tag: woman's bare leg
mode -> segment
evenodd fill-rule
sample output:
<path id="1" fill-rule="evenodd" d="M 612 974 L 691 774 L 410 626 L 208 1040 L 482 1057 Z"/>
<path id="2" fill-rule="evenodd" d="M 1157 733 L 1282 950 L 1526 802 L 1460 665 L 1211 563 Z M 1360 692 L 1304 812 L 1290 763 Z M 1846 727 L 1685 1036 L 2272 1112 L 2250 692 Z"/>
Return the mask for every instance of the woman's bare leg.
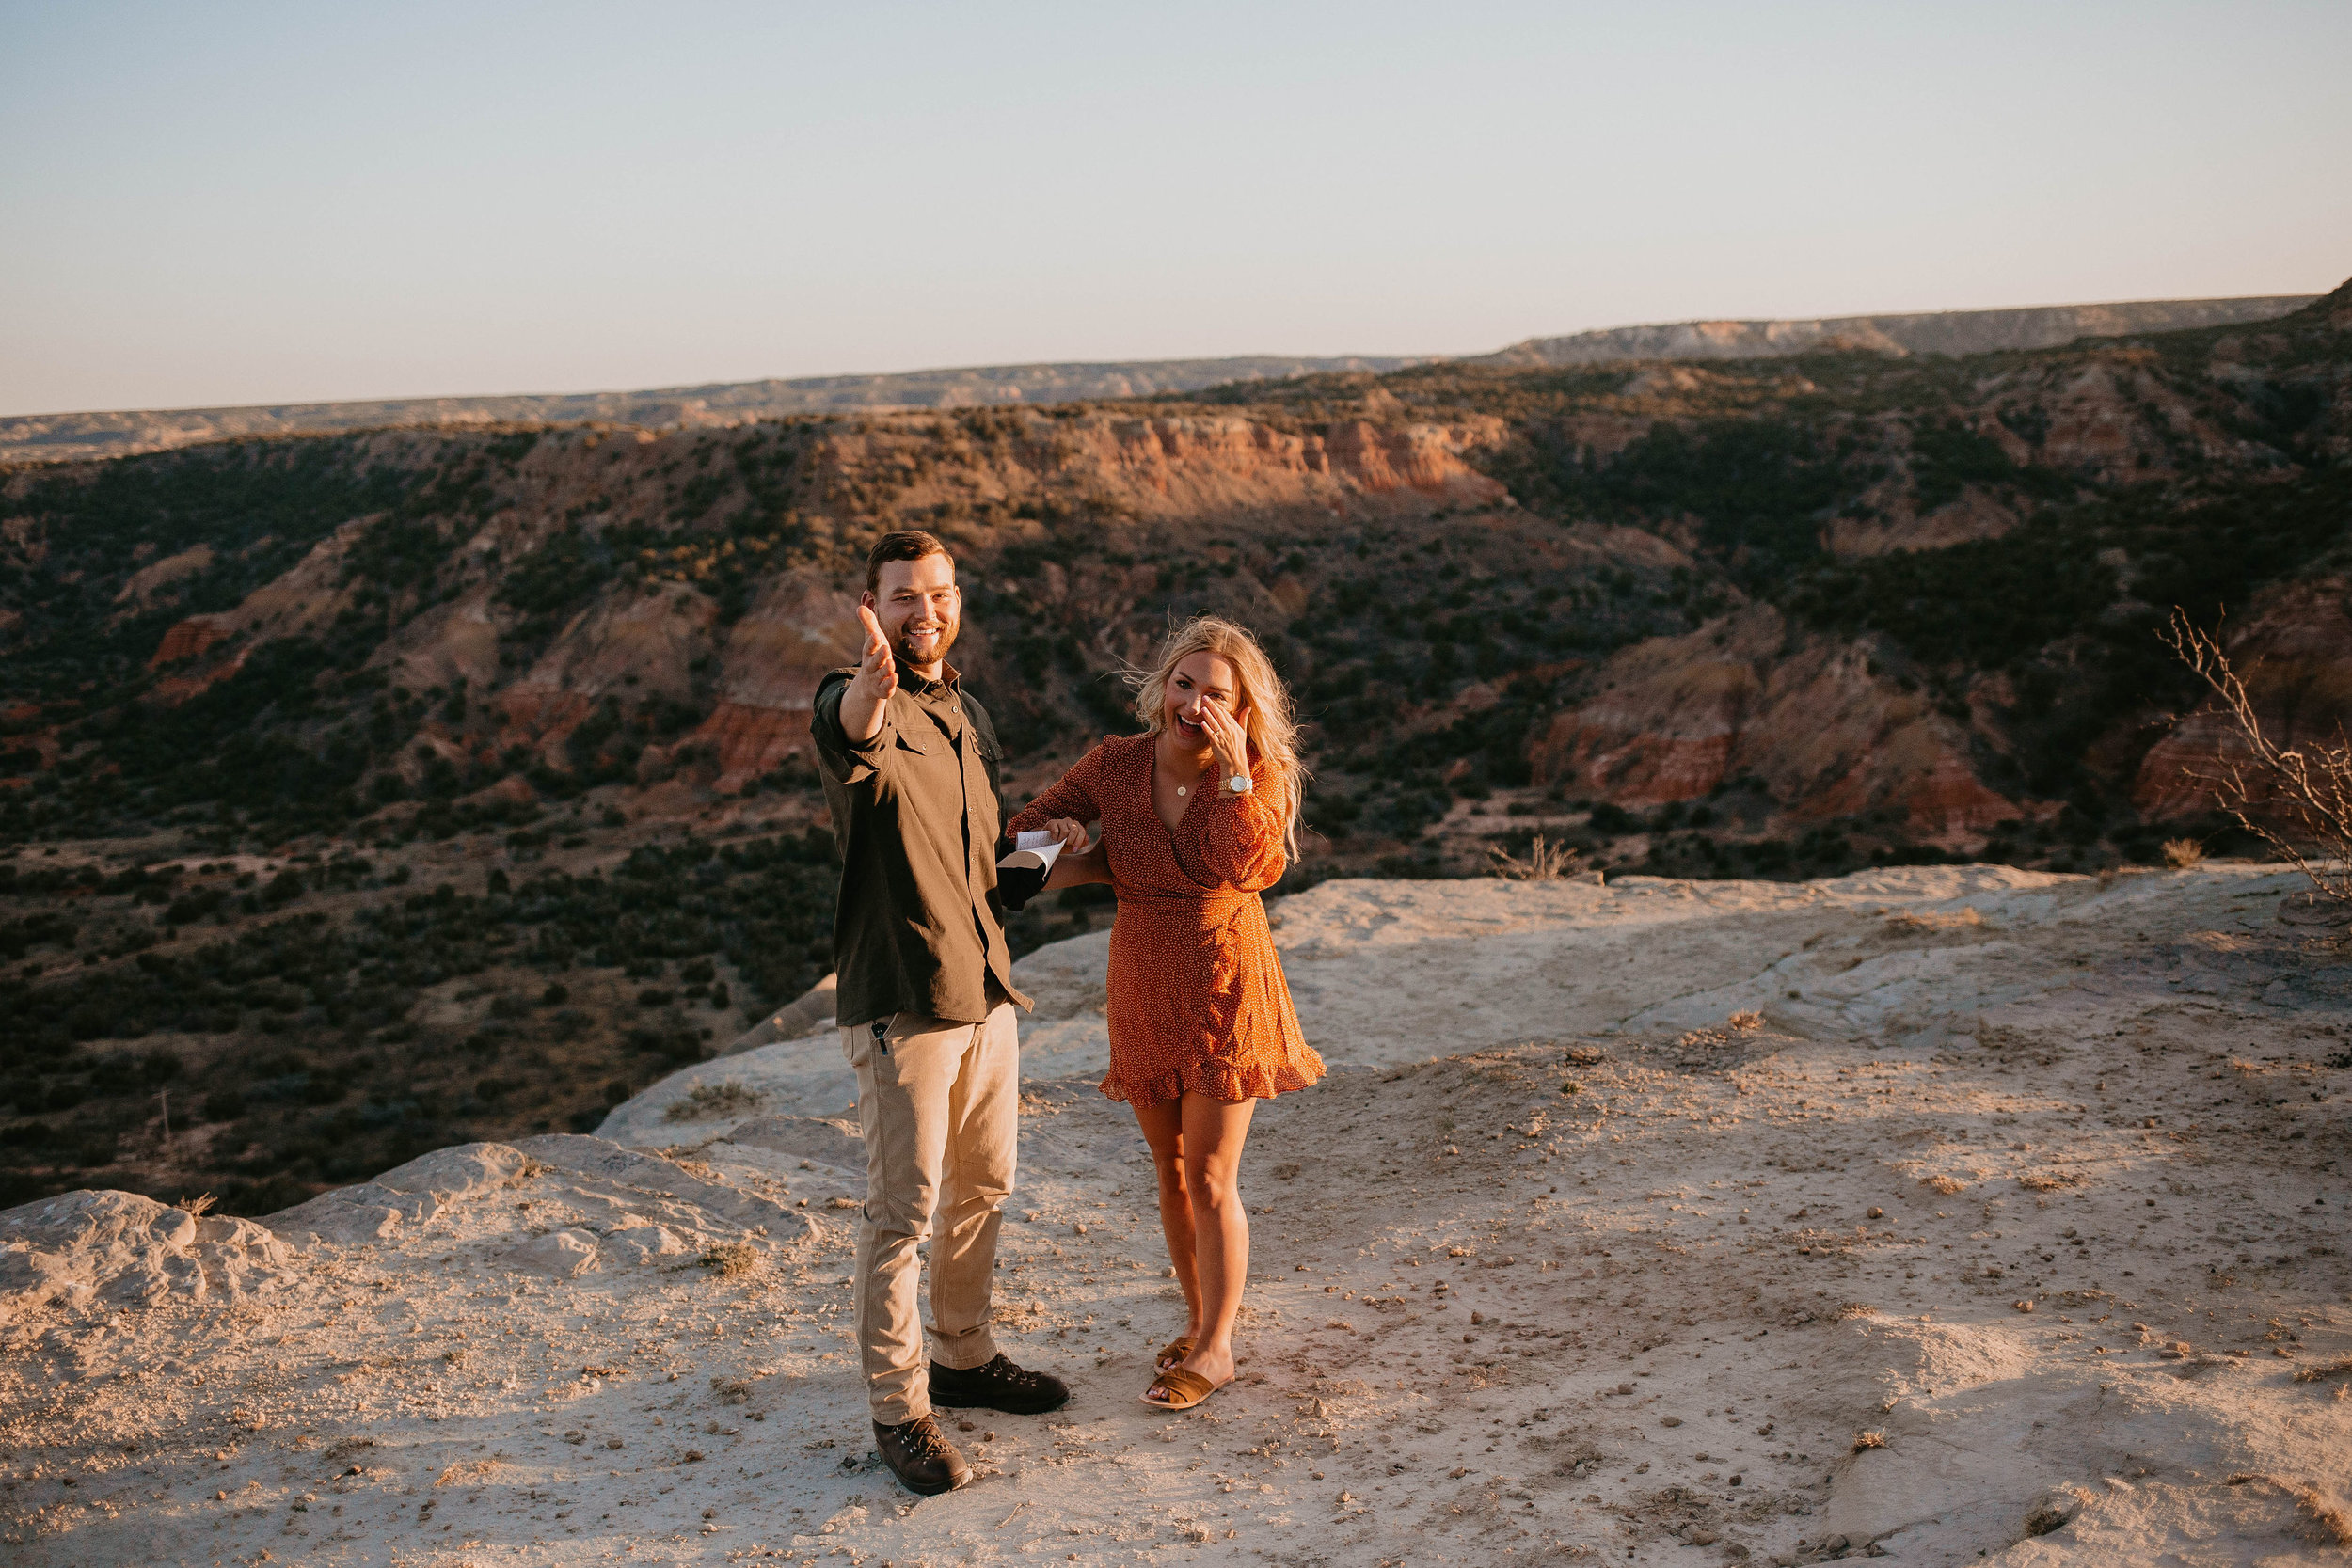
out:
<path id="1" fill-rule="evenodd" d="M 1202 1325 L 1202 1297 L 1195 1262 L 1195 1225 L 1183 1151 L 1181 1101 L 1166 1101 L 1151 1106 L 1133 1107 L 1139 1126 L 1152 1150 L 1157 1180 L 1159 1211 L 1169 1259 L 1186 1304 L 1187 1316 L 1184 1334 L 1198 1340 Z"/>
<path id="2" fill-rule="evenodd" d="M 1232 1331 L 1248 1275 L 1249 1239 L 1246 1213 L 1238 1191 L 1238 1165 L 1256 1101 L 1224 1101 L 1187 1093 L 1181 1099 L 1181 1163 L 1193 1222 L 1192 1267 L 1198 1277 L 1196 1344 L 1184 1368 L 1220 1385 L 1234 1375 Z"/>

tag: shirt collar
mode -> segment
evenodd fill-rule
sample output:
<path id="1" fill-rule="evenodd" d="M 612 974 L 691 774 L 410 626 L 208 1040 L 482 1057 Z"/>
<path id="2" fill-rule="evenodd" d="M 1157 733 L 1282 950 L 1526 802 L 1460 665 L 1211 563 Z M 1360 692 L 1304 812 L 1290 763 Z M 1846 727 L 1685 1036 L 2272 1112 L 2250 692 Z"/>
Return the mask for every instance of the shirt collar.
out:
<path id="1" fill-rule="evenodd" d="M 960 673 L 951 665 L 943 665 L 943 679 L 936 681 L 926 680 L 902 659 L 896 662 L 900 685 L 915 694 L 926 696 L 953 695 L 960 691 Z"/>

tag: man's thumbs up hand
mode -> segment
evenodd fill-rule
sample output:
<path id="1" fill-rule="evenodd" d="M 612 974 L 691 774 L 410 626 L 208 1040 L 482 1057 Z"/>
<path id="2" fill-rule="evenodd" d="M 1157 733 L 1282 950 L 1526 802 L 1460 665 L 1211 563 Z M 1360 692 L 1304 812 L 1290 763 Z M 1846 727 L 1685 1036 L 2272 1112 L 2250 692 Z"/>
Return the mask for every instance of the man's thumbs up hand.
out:
<path id="1" fill-rule="evenodd" d="M 858 680 L 870 699 L 877 702 L 884 700 L 897 689 L 898 683 L 895 656 L 878 620 L 870 607 L 860 605 L 858 613 L 866 634 Z"/>

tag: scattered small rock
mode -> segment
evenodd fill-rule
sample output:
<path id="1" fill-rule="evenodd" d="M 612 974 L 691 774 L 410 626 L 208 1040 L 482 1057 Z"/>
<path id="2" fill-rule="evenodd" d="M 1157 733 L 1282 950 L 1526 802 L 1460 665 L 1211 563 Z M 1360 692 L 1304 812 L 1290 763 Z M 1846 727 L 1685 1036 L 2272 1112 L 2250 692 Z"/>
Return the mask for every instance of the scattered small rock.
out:
<path id="1" fill-rule="evenodd" d="M 2029 1512 L 2024 1523 L 2025 1533 L 2029 1536 L 2044 1536 L 2061 1528 L 2074 1518 L 2084 1505 L 2084 1495 L 2071 1488 L 2059 1488 L 2044 1495 Z"/>

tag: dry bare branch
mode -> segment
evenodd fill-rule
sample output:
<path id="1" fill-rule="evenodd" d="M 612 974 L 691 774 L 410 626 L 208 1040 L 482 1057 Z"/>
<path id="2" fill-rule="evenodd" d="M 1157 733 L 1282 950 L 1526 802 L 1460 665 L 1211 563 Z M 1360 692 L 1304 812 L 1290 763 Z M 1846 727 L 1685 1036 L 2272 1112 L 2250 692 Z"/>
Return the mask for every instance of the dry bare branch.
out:
<path id="1" fill-rule="evenodd" d="M 2246 761 L 2217 754 L 2209 772 L 2187 767 L 2185 773 L 2212 789 L 2224 811 L 2311 881 L 2316 895 L 2339 906 L 2352 906 L 2352 744 L 2340 730 L 2334 744 L 2312 742 L 2287 750 L 2266 736 L 2247 688 L 2228 659 L 2217 634 L 2199 629 L 2177 606 L 2159 638 L 2212 689 L 2245 746 Z"/>
<path id="2" fill-rule="evenodd" d="M 1540 832 L 1533 836 L 1527 856 L 1523 859 L 1512 855 L 1499 846 L 1486 846 L 1494 875 L 1506 879 L 1542 881 L 1559 879 L 1572 872 L 1580 857 L 1579 851 L 1569 846 L 1550 846 Z"/>

